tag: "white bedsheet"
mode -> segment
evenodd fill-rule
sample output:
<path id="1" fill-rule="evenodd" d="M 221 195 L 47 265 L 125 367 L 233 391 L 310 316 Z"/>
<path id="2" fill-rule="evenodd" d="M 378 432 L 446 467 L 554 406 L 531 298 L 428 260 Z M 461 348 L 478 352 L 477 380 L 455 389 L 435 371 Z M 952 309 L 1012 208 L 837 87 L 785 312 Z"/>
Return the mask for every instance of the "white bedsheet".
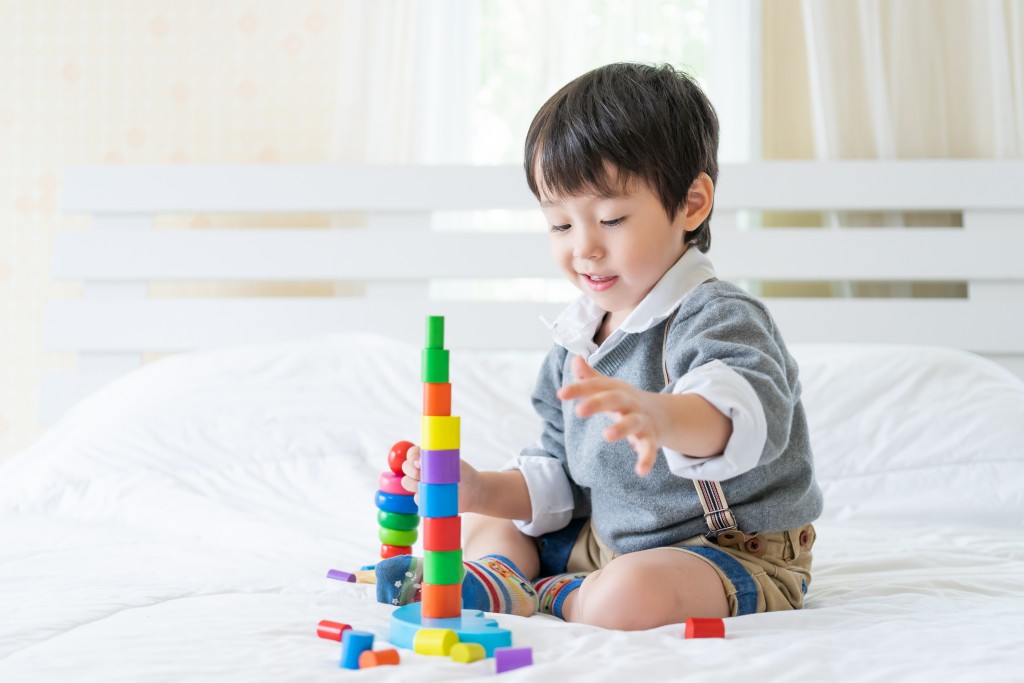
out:
<path id="1" fill-rule="evenodd" d="M 492 676 L 493 660 L 466 665 L 404 652 L 401 666 L 356 674 L 338 669 L 339 645 L 314 635 L 319 619 L 338 620 L 387 637 L 389 607 L 375 603 L 371 587 L 326 580 L 328 568 L 351 569 L 372 561 L 378 547 L 373 493 L 391 442 L 417 437 L 420 396 L 417 348 L 374 337 L 346 336 L 184 355 L 158 362 L 121 380 L 81 405 L 39 442 L 0 469 L 0 681 L 336 680 L 349 676 L 380 680 L 442 680 Z M 503 675 L 510 680 L 683 680 L 998 681 L 1024 678 L 1024 384 L 990 363 L 957 351 L 916 347 L 797 347 L 826 512 L 817 525 L 814 579 L 805 611 L 730 618 L 725 641 L 684 641 L 681 624 L 630 634 L 564 623 L 550 617 L 498 617 L 517 645 L 534 648 L 535 667 Z M 537 434 L 538 424 L 527 401 L 540 356 L 453 354 L 454 413 L 463 416 L 463 454 L 480 467 L 497 467 Z"/>

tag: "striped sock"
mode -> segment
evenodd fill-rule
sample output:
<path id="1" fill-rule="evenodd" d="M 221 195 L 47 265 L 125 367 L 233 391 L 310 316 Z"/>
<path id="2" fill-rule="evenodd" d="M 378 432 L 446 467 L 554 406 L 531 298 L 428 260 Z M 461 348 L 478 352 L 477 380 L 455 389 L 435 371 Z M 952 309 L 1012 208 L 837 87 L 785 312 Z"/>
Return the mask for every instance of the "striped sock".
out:
<path id="1" fill-rule="evenodd" d="M 490 555 L 478 560 L 463 562 L 466 571 L 462 583 L 462 600 L 464 608 L 523 616 L 532 616 L 536 611 L 536 594 L 533 587 L 511 560 L 501 555 Z M 400 606 L 421 600 L 421 586 L 423 578 L 423 561 L 407 554 L 386 559 L 378 563 L 375 570 L 378 602 Z"/>
<path id="2" fill-rule="evenodd" d="M 532 584 L 537 592 L 538 612 L 545 614 L 549 614 L 564 620 L 562 609 L 565 599 L 575 590 L 581 586 L 588 573 L 567 573 L 539 579 Z"/>

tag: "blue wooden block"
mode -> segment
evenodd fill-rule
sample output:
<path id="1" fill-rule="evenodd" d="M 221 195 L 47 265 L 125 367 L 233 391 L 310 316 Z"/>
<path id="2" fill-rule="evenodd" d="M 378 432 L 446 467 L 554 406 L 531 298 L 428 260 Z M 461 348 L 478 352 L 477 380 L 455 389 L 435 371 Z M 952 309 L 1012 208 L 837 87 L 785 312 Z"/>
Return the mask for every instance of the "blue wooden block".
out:
<path id="1" fill-rule="evenodd" d="M 390 642 L 396 646 L 412 650 L 416 633 L 423 628 L 455 630 L 460 642 L 480 644 L 488 657 L 493 656 L 495 648 L 512 646 L 511 632 L 507 629 L 499 628 L 497 620 L 484 616 L 484 612 L 477 610 L 462 610 L 462 616 L 442 619 L 423 618 L 421 614 L 421 602 L 414 602 L 393 610 L 391 617 Z"/>
<path id="2" fill-rule="evenodd" d="M 351 629 L 347 629 L 343 632 L 342 639 L 342 654 L 340 663 L 340 667 L 348 669 L 359 669 L 359 661 L 361 653 L 367 650 L 371 650 L 373 646 L 374 636 L 371 632 L 357 631 Z"/>
<path id="3" fill-rule="evenodd" d="M 382 491 L 377 491 L 375 501 L 378 508 L 387 512 L 391 512 L 403 514 L 418 514 L 418 509 L 413 495 L 403 495 L 386 493 Z"/>
<path id="4" fill-rule="evenodd" d="M 458 502 L 458 484 L 427 484 L 421 483 L 419 487 L 420 511 L 421 517 L 429 518 L 442 517 L 453 517 L 459 515 Z"/>

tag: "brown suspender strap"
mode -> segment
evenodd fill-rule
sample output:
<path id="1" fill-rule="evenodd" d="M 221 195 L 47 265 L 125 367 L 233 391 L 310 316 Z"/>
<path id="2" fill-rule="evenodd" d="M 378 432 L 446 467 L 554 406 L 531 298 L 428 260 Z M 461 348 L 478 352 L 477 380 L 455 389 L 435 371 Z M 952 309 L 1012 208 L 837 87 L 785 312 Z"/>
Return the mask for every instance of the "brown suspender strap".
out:
<path id="1" fill-rule="evenodd" d="M 734 516 L 727 503 L 721 484 L 716 481 L 692 480 L 704 511 L 704 517 L 712 536 L 717 537 L 719 533 L 738 529 Z M 662 361 L 664 381 L 666 386 L 671 382 L 667 366 L 667 349 L 668 331 L 678 311 L 678 307 L 668 319 L 664 327 L 662 350 Z"/>

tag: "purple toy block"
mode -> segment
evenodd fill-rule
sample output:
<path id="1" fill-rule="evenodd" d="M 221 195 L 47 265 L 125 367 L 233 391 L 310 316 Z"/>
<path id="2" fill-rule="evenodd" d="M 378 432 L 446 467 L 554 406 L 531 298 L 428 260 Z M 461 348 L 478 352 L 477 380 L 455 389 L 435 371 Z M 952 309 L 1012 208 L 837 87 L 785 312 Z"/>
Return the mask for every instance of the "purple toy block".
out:
<path id="1" fill-rule="evenodd" d="M 420 458 L 421 468 L 421 482 L 428 484 L 455 484 L 460 482 L 460 452 L 457 448 L 453 450 L 422 450 Z"/>
<path id="2" fill-rule="evenodd" d="M 346 582 L 351 582 L 355 583 L 357 579 L 356 575 L 348 572 L 334 569 L 330 569 L 327 574 L 327 578 L 334 579 Z"/>
<path id="3" fill-rule="evenodd" d="M 502 647 L 494 648 L 494 655 L 496 666 L 496 673 L 501 673 L 528 666 L 533 664 L 531 648 Z"/>

